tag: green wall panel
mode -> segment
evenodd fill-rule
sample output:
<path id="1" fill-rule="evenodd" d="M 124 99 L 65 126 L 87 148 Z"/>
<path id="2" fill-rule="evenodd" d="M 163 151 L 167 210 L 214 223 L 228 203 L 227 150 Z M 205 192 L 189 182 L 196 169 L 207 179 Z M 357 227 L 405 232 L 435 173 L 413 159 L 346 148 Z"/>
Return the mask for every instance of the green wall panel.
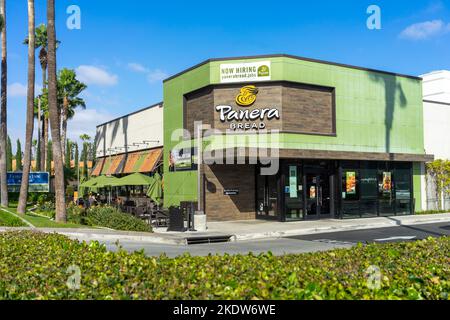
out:
<path id="1" fill-rule="evenodd" d="M 170 139 L 173 131 L 183 127 L 183 95 L 189 92 L 220 81 L 220 64 L 271 60 L 272 80 L 284 80 L 315 85 L 336 87 L 336 121 L 337 137 L 294 134 L 279 134 L 279 148 L 289 148 L 346 151 L 424 154 L 422 84 L 420 80 L 411 78 L 310 61 L 300 60 L 288 57 L 265 58 L 209 62 L 169 80 L 164 83 L 164 143 L 165 201 L 169 204 L 175 204 L 183 200 L 196 200 L 196 172 L 184 173 L 168 173 L 168 164 L 169 152 L 177 144 Z M 215 149 L 222 147 L 221 141 L 214 138 L 210 140 Z"/>

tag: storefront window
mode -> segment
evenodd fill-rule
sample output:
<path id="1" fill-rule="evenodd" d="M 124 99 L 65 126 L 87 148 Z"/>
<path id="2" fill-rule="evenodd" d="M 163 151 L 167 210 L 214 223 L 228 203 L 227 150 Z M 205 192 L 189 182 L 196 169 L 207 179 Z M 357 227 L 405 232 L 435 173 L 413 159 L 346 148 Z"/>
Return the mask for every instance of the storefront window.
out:
<path id="1" fill-rule="evenodd" d="M 407 163 L 397 163 L 395 171 L 395 187 L 396 207 L 396 211 L 397 215 L 409 214 L 411 210 L 411 200 L 412 196 L 411 178 L 411 164 Z"/>
<path id="2" fill-rule="evenodd" d="M 303 186 L 303 179 L 300 165 L 292 164 L 285 167 L 287 171 L 285 177 L 284 193 L 285 205 L 285 212 L 286 220 L 298 220 L 303 218 L 304 205 L 303 198 L 304 193 Z"/>
<path id="3" fill-rule="evenodd" d="M 360 205 L 359 201 L 360 195 L 360 187 L 358 182 L 359 178 L 359 162 L 343 162 L 342 165 L 343 169 L 342 174 L 342 213 L 345 218 L 353 218 L 360 217 Z"/>
<path id="4" fill-rule="evenodd" d="M 394 177 L 393 172 L 389 163 L 385 162 L 380 162 L 378 168 L 378 184 L 379 206 L 379 212 L 380 216 L 391 216 L 395 214 L 395 195 L 393 192 L 393 181 Z"/>
<path id="5" fill-rule="evenodd" d="M 361 212 L 362 216 L 368 217 L 377 215 L 377 209 L 378 187 L 378 171 L 377 162 L 365 161 L 361 163 L 360 176 L 360 188 Z"/>
<path id="6" fill-rule="evenodd" d="M 380 216 L 387 216 L 407 214 L 411 214 L 412 206 L 412 180 L 411 163 L 393 162 L 359 161 L 341 161 L 342 175 L 342 190 L 341 213 L 344 218 Z"/>

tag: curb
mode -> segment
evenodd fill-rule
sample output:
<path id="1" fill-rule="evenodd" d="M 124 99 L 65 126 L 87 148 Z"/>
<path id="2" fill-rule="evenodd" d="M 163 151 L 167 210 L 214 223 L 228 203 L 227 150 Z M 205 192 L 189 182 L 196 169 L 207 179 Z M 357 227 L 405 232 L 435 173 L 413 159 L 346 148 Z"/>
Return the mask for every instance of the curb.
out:
<path id="1" fill-rule="evenodd" d="M 276 239 L 295 236 L 336 232 L 355 231 L 359 230 L 383 228 L 436 223 L 445 222 L 450 222 L 450 215 L 443 217 L 430 217 L 427 219 L 414 219 L 403 221 L 392 218 L 386 221 L 370 224 L 359 224 L 338 226 L 328 226 L 311 228 L 295 229 L 291 230 L 255 233 L 243 234 L 234 234 L 231 238 L 231 242 L 235 242 L 266 239 Z M 179 245 L 187 245 L 188 234 L 176 234 L 176 237 L 161 236 L 161 234 L 142 235 L 103 233 L 92 233 L 68 231 L 51 229 L 42 229 L 34 228 L 31 230 L 49 233 L 56 233 L 64 235 L 68 237 L 82 241 L 100 240 L 119 241 L 134 241 L 144 243 Z M 25 228 L 0 228 L 0 232 L 11 230 L 22 230 Z"/>
<path id="2" fill-rule="evenodd" d="M 370 229 L 377 229 L 391 227 L 396 227 L 412 225 L 428 224 L 444 222 L 450 222 L 450 216 L 448 217 L 443 217 L 426 220 L 422 220 L 418 219 L 410 221 L 404 221 L 404 222 L 397 220 L 382 222 L 375 224 L 347 225 L 349 226 L 335 226 L 316 228 L 302 229 L 298 229 L 283 231 L 277 231 L 271 232 L 235 235 L 235 241 L 242 241 L 279 238 L 315 234 L 328 233 L 363 230 Z"/>
<path id="3" fill-rule="evenodd" d="M 148 243 L 159 244 L 185 245 L 186 245 L 186 238 L 174 239 L 169 239 L 164 237 L 152 236 L 138 236 L 132 235 L 110 234 L 91 234 L 75 232 L 53 231 L 42 231 L 49 233 L 56 233 L 64 235 L 73 239 L 76 239 L 84 241 L 95 240 L 125 241 L 132 241 Z"/>

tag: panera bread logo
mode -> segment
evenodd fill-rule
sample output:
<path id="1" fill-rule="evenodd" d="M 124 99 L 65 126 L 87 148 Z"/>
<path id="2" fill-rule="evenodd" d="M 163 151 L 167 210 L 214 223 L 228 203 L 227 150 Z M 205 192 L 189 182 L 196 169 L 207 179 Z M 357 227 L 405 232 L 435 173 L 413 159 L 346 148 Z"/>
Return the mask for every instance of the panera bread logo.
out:
<path id="1" fill-rule="evenodd" d="M 235 100 L 238 106 L 247 107 L 253 105 L 257 99 L 257 95 L 259 91 L 254 85 L 249 85 L 242 88 L 241 88 L 240 92 L 237 96 Z"/>
<path id="2" fill-rule="evenodd" d="M 270 75 L 270 70 L 268 66 L 267 65 L 263 65 L 258 68 L 258 77 L 269 77 Z"/>
<path id="3" fill-rule="evenodd" d="M 222 123 L 229 123 L 229 128 L 232 130 L 261 130 L 266 128 L 266 121 L 280 120 L 280 112 L 278 108 L 272 106 L 263 108 L 245 109 L 235 109 L 229 105 L 217 105 L 215 109 L 220 114 L 219 118 Z M 235 101 L 238 106 L 245 107 L 252 106 L 256 101 L 259 90 L 255 85 L 248 85 L 241 88 L 238 95 L 236 96 Z"/>

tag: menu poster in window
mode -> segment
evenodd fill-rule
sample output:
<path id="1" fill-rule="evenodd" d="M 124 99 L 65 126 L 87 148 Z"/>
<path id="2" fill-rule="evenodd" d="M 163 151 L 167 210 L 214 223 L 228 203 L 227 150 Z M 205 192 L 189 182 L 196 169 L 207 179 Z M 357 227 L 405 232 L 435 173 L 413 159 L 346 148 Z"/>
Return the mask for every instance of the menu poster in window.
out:
<path id="1" fill-rule="evenodd" d="M 175 149 L 170 151 L 169 160 L 170 171 L 181 171 L 192 170 L 193 165 L 192 156 L 193 153 L 191 148 L 186 148 L 184 149 Z"/>
<path id="2" fill-rule="evenodd" d="M 310 194 L 309 198 L 311 199 L 315 199 L 316 197 L 316 188 L 315 186 L 311 186 L 309 192 L 309 196 Z"/>
<path id="3" fill-rule="evenodd" d="M 298 197 L 297 186 L 298 182 L 297 177 L 297 167 L 295 166 L 290 166 L 289 169 L 289 183 L 290 187 L 289 189 L 290 197 L 292 198 L 296 198 Z"/>
<path id="4" fill-rule="evenodd" d="M 383 192 L 388 193 L 390 193 L 392 189 L 392 181 L 391 172 L 383 172 L 383 184 L 382 189 L 383 187 Z"/>
<path id="5" fill-rule="evenodd" d="M 356 172 L 346 172 L 346 193 L 349 194 L 356 194 Z"/>

